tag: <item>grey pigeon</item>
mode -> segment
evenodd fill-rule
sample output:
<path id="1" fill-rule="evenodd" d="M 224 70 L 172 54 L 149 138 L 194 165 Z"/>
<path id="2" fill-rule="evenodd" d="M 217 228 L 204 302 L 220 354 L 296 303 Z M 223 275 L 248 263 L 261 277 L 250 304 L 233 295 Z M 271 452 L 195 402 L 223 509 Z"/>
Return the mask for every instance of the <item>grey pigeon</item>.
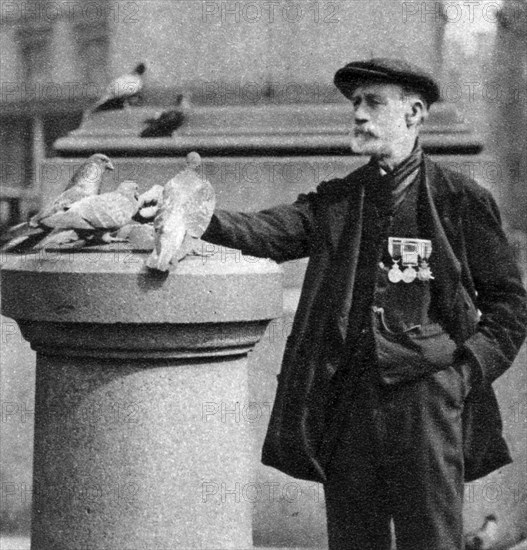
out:
<path id="1" fill-rule="evenodd" d="M 147 268 L 167 272 L 171 262 L 181 260 L 184 256 L 193 251 L 199 253 L 197 246 L 199 239 L 209 224 L 215 207 L 215 193 L 210 183 L 206 180 L 199 177 L 195 170 L 201 163 L 201 157 L 195 152 L 187 154 L 187 167 L 173 178 L 164 186 L 162 202 L 154 220 L 155 238 L 155 247 L 146 262 Z"/>
<path id="2" fill-rule="evenodd" d="M 131 222 L 138 209 L 138 186 L 136 182 L 130 181 L 123 181 L 115 191 L 84 198 L 72 205 L 67 211 L 55 214 L 47 219 L 48 226 L 54 229 L 38 246 L 38 248 L 61 245 L 71 241 L 80 241 L 83 245 L 86 241 L 109 242 L 122 239 L 113 238 L 111 234 Z"/>
<path id="3" fill-rule="evenodd" d="M 46 236 L 54 228 L 48 224 L 49 218 L 59 213 L 65 212 L 78 201 L 99 193 L 104 173 L 108 170 L 114 170 L 114 166 L 106 155 L 97 153 L 91 156 L 76 170 L 64 190 L 47 204 L 27 222 L 19 224 L 7 230 L 0 242 L 3 251 L 22 251 L 30 248 Z"/>
<path id="4" fill-rule="evenodd" d="M 190 107 L 190 97 L 186 94 L 179 94 L 176 105 L 172 108 L 157 114 L 154 118 L 150 118 L 145 120 L 147 127 L 141 132 L 140 137 L 146 138 L 149 137 L 169 137 L 185 123 Z"/>

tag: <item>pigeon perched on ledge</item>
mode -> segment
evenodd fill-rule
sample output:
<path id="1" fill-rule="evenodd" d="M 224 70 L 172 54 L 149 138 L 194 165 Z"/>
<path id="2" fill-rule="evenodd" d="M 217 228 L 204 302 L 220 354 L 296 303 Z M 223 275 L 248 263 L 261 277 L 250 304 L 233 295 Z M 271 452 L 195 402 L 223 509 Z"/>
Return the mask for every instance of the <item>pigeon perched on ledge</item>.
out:
<path id="1" fill-rule="evenodd" d="M 138 184 L 133 181 L 123 181 L 115 191 L 84 198 L 72 205 L 67 211 L 55 214 L 47 219 L 47 224 L 55 229 L 35 248 L 41 249 L 73 242 L 83 245 L 87 242 L 110 242 L 123 240 L 113 237 L 111 234 L 132 222 L 132 218 L 137 212 L 139 204 L 138 199 Z"/>
<path id="2" fill-rule="evenodd" d="M 153 220 L 158 211 L 162 201 L 164 186 L 155 183 L 151 188 L 139 196 L 139 208 L 137 213 L 134 217 L 134 220 L 143 223 L 147 223 Z"/>
<path id="3" fill-rule="evenodd" d="M 144 85 L 142 76 L 146 70 L 146 65 L 140 62 L 131 73 L 122 75 L 111 82 L 106 89 L 102 97 L 88 110 L 88 115 L 100 111 L 106 110 L 121 109 L 129 106 L 131 100 L 137 99 L 140 95 Z"/>
<path id="4" fill-rule="evenodd" d="M 179 128 L 183 125 L 186 120 L 188 112 L 190 108 L 190 100 L 188 96 L 184 94 L 179 94 L 177 103 L 173 108 L 162 112 L 155 117 L 147 119 L 144 121 L 148 126 L 141 132 L 140 137 L 144 138 L 161 137 L 169 137 Z"/>
<path id="5" fill-rule="evenodd" d="M 164 272 L 168 271 L 171 263 L 179 261 L 188 254 L 192 252 L 199 253 L 197 243 L 209 224 L 215 207 L 215 193 L 210 183 L 198 176 L 195 171 L 201 163 L 201 157 L 195 152 L 187 154 L 187 167 L 168 182 L 164 187 L 162 202 L 154 220 L 155 238 L 155 247 L 145 264 L 148 268 Z"/>
<path id="6" fill-rule="evenodd" d="M 90 157 L 76 170 L 63 192 L 46 205 L 28 221 L 17 225 L 7 230 L 0 240 L 1 250 L 21 252 L 30 248 L 42 240 L 53 228 L 49 223 L 49 219 L 56 214 L 65 212 L 78 201 L 88 197 L 98 195 L 105 171 L 114 169 L 112 162 L 105 154 L 95 154 Z"/>

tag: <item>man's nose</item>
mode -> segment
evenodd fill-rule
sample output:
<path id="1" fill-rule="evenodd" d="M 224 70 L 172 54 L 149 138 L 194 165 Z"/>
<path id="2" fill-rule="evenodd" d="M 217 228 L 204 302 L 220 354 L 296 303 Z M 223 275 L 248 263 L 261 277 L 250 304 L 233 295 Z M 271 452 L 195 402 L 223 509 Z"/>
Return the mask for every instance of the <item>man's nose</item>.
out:
<path id="1" fill-rule="evenodd" d="M 368 121 L 369 117 L 367 111 L 362 104 L 359 105 L 354 108 L 354 120 L 355 124 L 362 124 Z"/>

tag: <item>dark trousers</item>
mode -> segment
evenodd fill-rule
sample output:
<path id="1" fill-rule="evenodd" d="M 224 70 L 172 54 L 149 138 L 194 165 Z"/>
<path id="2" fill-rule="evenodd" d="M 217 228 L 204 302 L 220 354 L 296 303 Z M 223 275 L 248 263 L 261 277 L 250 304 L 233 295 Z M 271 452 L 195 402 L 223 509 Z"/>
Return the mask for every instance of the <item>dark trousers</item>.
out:
<path id="1" fill-rule="evenodd" d="M 463 548 L 462 526 L 463 482 L 462 428 L 461 419 L 465 389 L 460 374 L 450 367 L 420 380 L 392 387 L 380 385 L 371 370 L 364 373 L 353 392 L 354 396 L 346 406 L 345 423 L 327 470 L 328 479 L 325 487 L 329 545 L 330 550 L 390 550 L 390 521 L 393 517 L 398 550 L 458 550 Z"/>

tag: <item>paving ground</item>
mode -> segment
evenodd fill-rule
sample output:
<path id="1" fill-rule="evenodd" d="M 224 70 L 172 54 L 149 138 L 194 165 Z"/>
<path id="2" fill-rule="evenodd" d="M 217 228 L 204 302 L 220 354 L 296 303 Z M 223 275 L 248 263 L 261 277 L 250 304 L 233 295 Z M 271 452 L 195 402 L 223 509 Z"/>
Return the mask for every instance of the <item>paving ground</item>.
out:
<path id="1" fill-rule="evenodd" d="M 0 536 L 0 550 L 30 550 L 30 541 L 29 537 L 12 537 Z M 527 550 L 527 540 L 510 549 L 511 550 Z M 294 549 L 263 548 L 260 550 L 316 550 L 314 549 L 302 549 L 298 548 Z"/>
<path id="2" fill-rule="evenodd" d="M 0 536 L 0 550 L 30 550 L 30 541 L 29 537 L 16 537 Z M 315 549 L 289 548 L 285 549 L 281 548 L 273 548 L 267 547 L 265 548 L 261 548 L 261 550 L 317 550 Z"/>

